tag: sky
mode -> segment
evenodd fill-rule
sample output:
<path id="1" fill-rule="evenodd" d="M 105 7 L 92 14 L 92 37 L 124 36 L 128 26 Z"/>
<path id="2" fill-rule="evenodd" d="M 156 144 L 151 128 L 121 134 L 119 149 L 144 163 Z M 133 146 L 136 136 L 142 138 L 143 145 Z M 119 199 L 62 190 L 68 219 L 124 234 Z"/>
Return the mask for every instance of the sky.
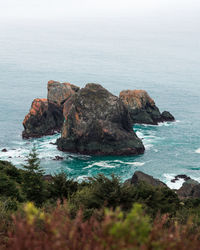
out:
<path id="1" fill-rule="evenodd" d="M 51 20 L 60 19 L 67 19 L 72 18 L 76 19 L 83 18 L 108 18 L 113 17 L 124 18 L 152 16 L 156 16 L 172 18 L 183 18 L 188 15 L 194 18 L 199 16 L 200 10 L 200 0 L 0 0 L 0 19 L 53 19 Z"/>

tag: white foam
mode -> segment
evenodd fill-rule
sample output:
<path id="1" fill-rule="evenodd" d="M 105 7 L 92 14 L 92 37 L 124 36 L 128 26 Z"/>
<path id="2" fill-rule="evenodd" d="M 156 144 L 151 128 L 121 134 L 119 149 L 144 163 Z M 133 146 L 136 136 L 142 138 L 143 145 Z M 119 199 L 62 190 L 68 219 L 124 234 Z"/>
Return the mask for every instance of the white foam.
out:
<path id="1" fill-rule="evenodd" d="M 199 148 L 194 152 L 200 154 L 200 148 Z"/>
<path id="2" fill-rule="evenodd" d="M 164 177 L 166 181 L 165 182 L 167 186 L 171 189 L 177 189 L 181 188 L 182 184 L 183 186 L 184 181 L 185 180 L 181 178 L 174 183 L 170 181 L 175 178 L 176 175 L 174 174 L 163 174 L 163 178 Z"/>
<path id="3" fill-rule="evenodd" d="M 79 176 L 75 179 L 79 182 L 89 179 L 88 178 L 88 176 L 86 175 L 81 175 L 83 176 Z"/>
<path id="4" fill-rule="evenodd" d="M 95 166 L 102 168 L 115 168 L 116 166 L 111 165 L 110 166 L 108 162 L 102 161 L 100 162 L 96 162 L 87 166 L 88 167 L 84 167 L 83 169 L 87 169 L 91 168 Z"/>
<path id="5" fill-rule="evenodd" d="M 146 163 L 142 162 L 127 162 L 118 160 L 114 160 L 114 162 L 123 164 L 128 165 L 138 166 L 142 166 Z"/>
<path id="6" fill-rule="evenodd" d="M 136 135 L 141 139 L 143 139 L 144 138 L 144 134 L 142 132 L 138 131 L 136 131 Z"/>

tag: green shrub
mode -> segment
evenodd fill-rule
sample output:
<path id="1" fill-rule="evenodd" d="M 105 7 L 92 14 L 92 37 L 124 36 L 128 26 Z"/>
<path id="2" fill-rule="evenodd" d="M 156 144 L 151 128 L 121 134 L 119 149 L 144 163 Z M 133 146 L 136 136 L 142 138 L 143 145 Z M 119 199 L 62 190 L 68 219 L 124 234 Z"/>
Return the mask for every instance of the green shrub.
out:
<path id="1" fill-rule="evenodd" d="M 78 183 L 72 179 L 69 179 L 65 173 L 63 172 L 62 172 L 58 174 L 54 176 L 53 176 L 52 180 L 49 184 L 48 186 L 49 192 L 49 198 L 57 200 L 58 199 L 60 199 L 63 204 L 64 199 L 68 199 L 70 198 L 72 194 L 76 192 L 78 188 Z"/>
<path id="2" fill-rule="evenodd" d="M 45 201 L 47 197 L 47 193 L 46 184 L 44 180 L 43 179 L 43 171 L 40 167 L 40 162 L 35 148 L 33 148 L 29 155 L 27 159 L 27 164 L 23 166 L 26 170 L 23 175 L 23 180 L 22 189 L 25 196 L 28 201 L 32 201 L 33 202 L 38 206 L 42 206 L 42 205 Z"/>
<path id="3" fill-rule="evenodd" d="M 112 212 L 108 210 L 107 211 L 106 215 L 108 215 L 112 217 L 112 222 L 110 226 L 109 227 L 108 233 L 118 241 L 122 240 L 129 244 L 130 243 L 136 243 L 137 241 L 137 245 L 141 245 L 147 242 L 148 238 L 151 228 L 150 218 L 146 215 L 143 212 L 142 207 L 141 205 L 136 203 L 131 210 L 126 216 L 119 210 Z"/>

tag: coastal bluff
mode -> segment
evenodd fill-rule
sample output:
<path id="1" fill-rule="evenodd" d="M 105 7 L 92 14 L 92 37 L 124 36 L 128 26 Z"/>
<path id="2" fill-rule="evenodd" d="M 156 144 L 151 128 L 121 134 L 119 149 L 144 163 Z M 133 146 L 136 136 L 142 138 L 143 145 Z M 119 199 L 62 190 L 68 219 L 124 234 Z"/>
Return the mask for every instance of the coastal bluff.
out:
<path id="1" fill-rule="evenodd" d="M 96 155 L 136 155 L 144 153 L 145 148 L 141 140 L 138 138 L 133 129 L 134 123 L 141 123 L 157 125 L 158 122 L 171 121 L 176 120 L 170 113 L 166 111 L 161 114 L 154 101 L 145 90 L 130 90 L 122 91 L 118 97 L 114 95 L 100 85 L 93 83 L 89 83 L 83 89 L 77 86 L 67 82 L 61 83 L 56 81 L 50 80 L 47 85 L 47 98 L 43 99 L 37 98 L 33 100 L 29 113 L 25 117 L 23 122 L 24 130 L 21 135 L 25 139 L 36 137 L 41 137 L 47 135 L 51 135 L 55 133 L 61 132 L 61 137 L 57 141 L 58 150 L 83 154 Z"/>

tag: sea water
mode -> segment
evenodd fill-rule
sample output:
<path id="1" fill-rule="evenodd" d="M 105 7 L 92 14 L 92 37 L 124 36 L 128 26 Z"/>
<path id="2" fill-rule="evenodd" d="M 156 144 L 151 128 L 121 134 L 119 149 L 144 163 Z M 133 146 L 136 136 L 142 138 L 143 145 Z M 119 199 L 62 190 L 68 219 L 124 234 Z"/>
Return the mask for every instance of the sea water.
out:
<path id="1" fill-rule="evenodd" d="M 200 181 L 200 72 L 199 68 L 200 62 L 200 32 L 198 27 L 192 26 L 192 28 L 178 27 L 141 26 L 132 20 L 124 21 L 105 20 L 98 21 L 92 20 L 78 21 L 73 20 L 64 22 L 4 22 L 0 24 L 0 159 L 10 161 L 20 168 L 34 145 L 37 149 L 42 166 L 48 174 L 55 174 L 61 170 L 80 181 L 90 176 L 102 173 L 108 176 L 113 173 L 119 176 L 124 180 L 131 177 L 137 169 L 162 180 L 172 188 L 180 186 L 181 182 L 173 184 L 169 181 L 177 174 L 185 174 Z M 130 89 L 145 89 L 154 100 L 161 111 L 168 110 L 175 116 L 177 122 L 169 123 L 161 123 L 157 126 L 135 125 L 134 129 L 139 137 L 143 140 L 146 150 L 144 154 L 139 156 L 116 156 L 97 157 L 59 152 L 54 144 L 61 134 L 47 136 L 37 139 L 23 140 L 21 134 L 23 129 L 22 122 L 30 107 L 33 98 L 45 98 L 47 94 L 47 83 L 49 79 L 61 81 L 67 81 L 82 87 L 89 82 L 100 83 L 115 95 L 119 95 L 121 90 Z M 58 161 L 54 160 L 55 156 L 60 156 L 65 159 Z M 4 147 L 9 152 L 1 152 Z"/>

